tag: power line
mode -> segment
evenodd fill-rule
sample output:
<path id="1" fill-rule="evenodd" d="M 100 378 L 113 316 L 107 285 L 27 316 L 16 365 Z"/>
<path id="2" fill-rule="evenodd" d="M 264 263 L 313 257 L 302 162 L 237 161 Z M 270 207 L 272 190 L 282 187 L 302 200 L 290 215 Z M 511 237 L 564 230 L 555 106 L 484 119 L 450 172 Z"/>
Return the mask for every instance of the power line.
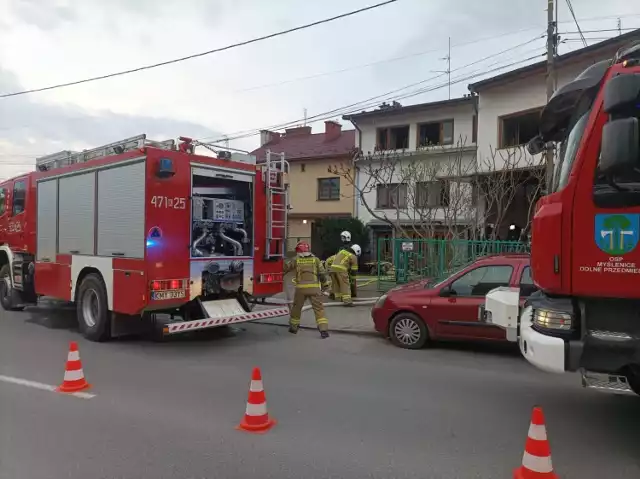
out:
<path id="1" fill-rule="evenodd" d="M 269 83 L 232 91 L 232 93 L 240 93 L 289 84 L 291 83 L 324 77 L 379 65 L 419 57 L 430 53 L 434 53 L 446 50 L 449 47 L 444 47 L 421 51 L 416 53 L 385 59 L 336 70 L 329 71 L 302 77 L 299 77 L 279 82 Z M 538 26 L 506 32 L 498 35 L 482 37 L 474 40 L 451 44 L 451 48 L 456 48 L 495 39 L 514 34 L 538 29 Z"/>
<path id="2" fill-rule="evenodd" d="M 635 27 L 637 28 L 623 28 L 607 29 L 585 30 L 580 31 L 582 32 L 576 31 L 572 31 L 558 32 L 561 34 L 566 34 L 595 33 L 614 32 L 627 31 L 631 31 L 640 29 L 640 27 Z"/>
<path id="3" fill-rule="evenodd" d="M 567 5 L 569 9 L 571 15 L 574 21 L 581 38 L 585 47 L 589 46 L 588 45 L 587 41 L 584 36 L 581 30 L 579 23 L 577 19 L 572 5 L 571 0 L 566 0 Z"/>
<path id="4" fill-rule="evenodd" d="M 9 93 L 0 95 L 0 98 L 12 97 L 26 94 L 51 90 L 96 81 L 115 77 L 138 72 L 185 61 L 255 43 L 327 23 L 378 8 L 393 3 L 399 0 L 386 0 L 386 1 L 370 6 L 362 8 L 343 14 L 288 29 L 237 43 L 214 49 L 158 63 L 89 78 L 38 88 Z"/>
<path id="5" fill-rule="evenodd" d="M 402 91 L 430 82 L 447 74 L 443 73 L 436 76 L 404 86 L 400 88 L 372 97 L 309 117 L 306 120 L 320 121 L 322 119 L 332 118 L 340 115 L 352 113 L 377 105 L 381 101 L 386 101 L 402 99 L 428 92 L 433 91 L 432 87 L 401 93 Z M 269 126 L 257 129 L 244 130 L 226 135 L 224 136 L 230 140 L 234 140 L 246 138 L 257 135 L 262 130 L 275 130 L 285 128 L 290 125 L 300 123 L 302 119 L 296 120 Z M 452 70 L 452 72 L 461 70 L 516 49 L 531 43 L 544 37 L 541 35 L 530 40 L 462 66 Z M 458 81 L 465 81 L 469 79 L 478 77 L 497 69 L 487 71 L 485 70 L 476 74 L 472 77 L 462 79 Z M 523 63 L 537 57 L 535 56 L 515 63 Z M 441 88 L 449 83 L 445 83 L 441 86 L 438 86 L 433 89 Z M 201 140 L 207 140 L 214 137 L 201 138 Z M 508 65 L 498 68 L 501 69 L 514 65 Z M 216 140 L 213 142 L 218 142 L 221 140 Z"/>
<path id="6" fill-rule="evenodd" d="M 337 113 L 345 109 L 356 107 L 359 108 L 364 104 L 373 101 L 378 101 L 383 97 L 395 94 L 404 90 L 418 86 L 444 76 L 447 73 L 442 73 L 433 77 L 403 86 L 403 87 L 363 100 L 347 105 L 307 118 L 307 120 L 311 120 L 317 117 L 332 113 Z M 458 71 L 485 61 L 489 59 L 517 49 L 521 47 L 543 38 L 543 35 L 540 35 L 527 41 L 493 54 L 487 56 L 452 70 L 452 72 Z M 266 129 L 271 130 L 276 129 L 280 129 L 293 123 L 298 123 L 303 120 L 296 120 L 296 121 L 280 124 L 258 129 L 242 130 L 224 136 L 230 140 L 244 138 L 246 133 L 251 133 L 247 136 L 254 136 L 258 131 Z M 199 140 L 207 140 L 214 137 L 206 137 Z M 213 142 L 218 142 L 222 140 L 218 139 Z"/>

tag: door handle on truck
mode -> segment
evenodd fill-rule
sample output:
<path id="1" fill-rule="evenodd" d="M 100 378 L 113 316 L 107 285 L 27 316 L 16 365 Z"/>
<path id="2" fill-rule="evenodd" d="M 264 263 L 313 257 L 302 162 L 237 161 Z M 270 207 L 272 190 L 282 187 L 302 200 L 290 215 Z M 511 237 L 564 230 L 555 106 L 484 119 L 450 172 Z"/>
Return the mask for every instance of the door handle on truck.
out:
<path id="1" fill-rule="evenodd" d="M 125 253 L 123 252 L 112 252 L 111 255 L 114 256 L 125 256 Z"/>

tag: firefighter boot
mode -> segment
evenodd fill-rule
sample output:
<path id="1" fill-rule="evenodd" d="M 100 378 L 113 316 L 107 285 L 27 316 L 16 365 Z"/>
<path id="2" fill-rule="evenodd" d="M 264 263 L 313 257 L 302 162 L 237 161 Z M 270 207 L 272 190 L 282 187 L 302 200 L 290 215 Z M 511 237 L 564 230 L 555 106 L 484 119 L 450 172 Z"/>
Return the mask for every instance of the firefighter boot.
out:
<path id="1" fill-rule="evenodd" d="M 320 331 L 321 338 L 324 339 L 328 338 L 329 336 L 329 332 L 327 331 Z"/>
<path id="2" fill-rule="evenodd" d="M 293 334 L 297 334 L 299 329 L 297 326 L 290 326 L 288 330 L 288 332 Z"/>

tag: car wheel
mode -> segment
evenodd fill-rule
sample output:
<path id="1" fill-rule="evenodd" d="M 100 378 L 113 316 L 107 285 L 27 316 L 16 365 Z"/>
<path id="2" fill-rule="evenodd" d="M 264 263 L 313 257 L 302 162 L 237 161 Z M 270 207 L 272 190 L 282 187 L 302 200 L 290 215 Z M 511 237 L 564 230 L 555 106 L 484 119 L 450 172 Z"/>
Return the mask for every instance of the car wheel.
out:
<path id="1" fill-rule="evenodd" d="M 15 298 L 16 295 L 11 284 L 11 272 L 10 265 L 6 263 L 0 270 L 0 303 L 5 311 L 20 311 L 25 308 L 21 306 L 15 306 L 16 303 Z"/>
<path id="2" fill-rule="evenodd" d="M 407 349 L 419 349 L 424 347 L 429 338 L 428 329 L 422 320 L 414 314 L 410 313 L 400 313 L 394 317 L 391 323 L 389 333 L 392 342 L 396 346 Z"/>
<path id="3" fill-rule="evenodd" d="M 77 310 L 77 317 L 80 330 L 84 337 L 91 341 L 100 342 L 109 339 L 110 335 L 110 313 L 108 309 L 107 296 L 106 289 L 101 277 L 96 274 L 89 274 L 81 282 L 78 293 Z"/>

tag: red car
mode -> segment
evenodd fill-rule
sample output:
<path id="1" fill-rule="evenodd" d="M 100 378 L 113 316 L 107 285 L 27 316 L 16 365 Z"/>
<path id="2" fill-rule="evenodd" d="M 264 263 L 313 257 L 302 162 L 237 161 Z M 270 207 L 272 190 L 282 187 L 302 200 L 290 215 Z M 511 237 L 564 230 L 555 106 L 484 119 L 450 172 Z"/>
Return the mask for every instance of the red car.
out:
<path id="1" fill-rule="evenodd" d="M 496 326 L 479 321 L 480 308 L 485 302 L 485 295 L 491 290 L 500 286 L 520 287 L 522 302 L 537 289 L 534 285 L 531 276 L 529 254 L 506 254 L 482 257 L 438 283 L 428 280 L 421 280 L 394 288 L 380 298 L 373 308 L 371 313 L 376 330 L 388 337 L 396 346 L 409 349 L 418 349 L 424 346 L 428 340 L 451 339 L 469 339 L 506 341 L 504 330 Z"/>

